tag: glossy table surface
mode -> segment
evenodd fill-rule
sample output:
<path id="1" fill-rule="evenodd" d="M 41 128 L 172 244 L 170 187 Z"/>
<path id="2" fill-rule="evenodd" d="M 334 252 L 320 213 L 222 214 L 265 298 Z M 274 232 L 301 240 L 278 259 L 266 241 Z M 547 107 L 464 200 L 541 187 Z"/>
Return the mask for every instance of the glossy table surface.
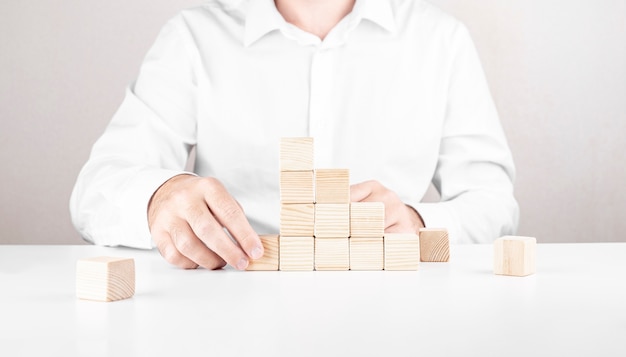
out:
<path id="1" fill-rule="evenodd" d="M 537 248 L 537 274 L 522 278 L 493 275 L 492 245 L 452 246 L 450 263 L 421 263 L 419 272 L 241 272 L 228 268 L 219 271 L 183 270 L 168 265 L 156 251 L 88 246 L 22 246 L 0 245 L 0 356 L 228 356 L 245 355 L 268 356 L 626 356 L 626 243 L 591 244 L 539 244 Z M 136 295 L 130 299 L 108 303 L 79 300 L 75 294 L 75 266 L 78 259 L 100 255 L 133 257 L 136 265 Z"/>

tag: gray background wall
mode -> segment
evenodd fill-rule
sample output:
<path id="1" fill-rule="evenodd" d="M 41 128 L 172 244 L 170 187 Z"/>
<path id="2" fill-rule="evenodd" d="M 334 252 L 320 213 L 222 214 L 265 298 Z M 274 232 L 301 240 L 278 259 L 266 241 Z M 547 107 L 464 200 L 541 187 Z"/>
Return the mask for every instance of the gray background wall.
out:
<path id="1" fill-rule="evenodd" d="M 583 0 L 432 0 L 466 23 L 475 40 L 518 167 L 516 193 L 522 209 L 519 235 L 534 235 L 543 242 L 625 241 L 626 221 L 622 216 L 626 209 L 626 171 L 624 163 L 626 124 L 626 0 L 587 1 Z M 44 244 L 81 243 L 81 239 L 71 226 L 68 210 L 68 198 L 78 171 L 87 158 L 92 144 L 101 133 L 122 100 L 125 87 L 135 76 L 142 59 L 164 22 L 182 8 L 197 4 L 202 1 L 118 0 L 100 1 L 63 0 L 59 1 L 0 1 L 0 243 Z"/>

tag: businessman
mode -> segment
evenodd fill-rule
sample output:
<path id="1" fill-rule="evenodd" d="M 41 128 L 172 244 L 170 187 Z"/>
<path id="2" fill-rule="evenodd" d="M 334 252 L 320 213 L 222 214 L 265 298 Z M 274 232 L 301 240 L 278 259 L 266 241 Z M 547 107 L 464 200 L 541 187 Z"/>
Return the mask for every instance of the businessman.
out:
<path id="1" fill-rule="evenodd" d="M 466 28 L 458 21 L 423 0 L 211 0 L 199 7 L 183 11 L 165 25 L 142 64 L 137 80 L 129 86 L 124 101 L 92 151 L 77 180 L 70 203 L 73 223 L 85 239 L 97 244 L 147 248 L 156 247 L 167 261 L 179 267 L 215 269 L 228 265 L 244 270 L 250 261 L 264 255 L 258 233 L 278 232 L 278 146 L 281 137 L 310 136 L 315 137 L 315 167 L 342 167 L 351 169 L 352 201 L 384 201 L 386 232 L 417 232 L 422 226 L 447 227 L 454 243 L 490 242 L 501 235 L 515 233 L 519 208 L 513 194 L 514 164 L 476 52 Z M 431 182 L 441 194 L 440 203 L 420 202 Z M 194 170 L 184 171 L 191 151 L 195 148 Z"/>

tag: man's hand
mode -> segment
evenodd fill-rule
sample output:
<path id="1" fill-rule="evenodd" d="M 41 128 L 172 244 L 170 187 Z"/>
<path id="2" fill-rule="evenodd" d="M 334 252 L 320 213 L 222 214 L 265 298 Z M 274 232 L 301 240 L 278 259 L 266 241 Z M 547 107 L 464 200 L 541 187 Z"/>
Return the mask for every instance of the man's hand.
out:
<path id="1" fill-rule="evenodd" d="M 357 184 L 351 186 L 351 201 L 356 202 L 366 201 L 373 202 L 383 202 L 385 206 L 385 232 L 394 233 L 418 233 L 419 229 L 424 227 L 424 223 L 416 210 L 402 202 L 396 193 L 388 189 L 377 181 L 369 181 Z"/>
<path id="2" fill-rule="evenodd" d="M 254 231 L 247 220 L 241 207 L 220 182 L 213 178 L 206 178 L 189 175 L 178 175 L 165 182 L 154 194 L 148 206 L 148 221 L 153 240 L 162 256 L 170 263 L 186 269 L 194 269 L 201 266 L 207 269 L 219 269 L 227 263 L 240 270 L 247 269 L 249 258 L 258 259 L 263 255 L 263 247 L 259 237 Z M 232 240 L 224 230 L 225 227 L 237 243 Z"/>

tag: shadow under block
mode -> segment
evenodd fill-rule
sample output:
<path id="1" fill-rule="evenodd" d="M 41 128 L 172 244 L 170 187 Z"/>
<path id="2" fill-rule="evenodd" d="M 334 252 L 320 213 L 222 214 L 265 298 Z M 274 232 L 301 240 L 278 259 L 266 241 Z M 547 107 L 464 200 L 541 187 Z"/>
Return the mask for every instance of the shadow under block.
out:
<path id="1" fill-rule="evenodd" d="M 280 171 L 280 197 L 281 203 L 314 203 L 314 171 Z"/>
<path id="2" fill-rule="evenodd" d="M 380 202 L 354 202 L 350 204 L 350 235 L 357 237 L 380 237 L 384 236 L 384 231 L 385 225 L 384 218 L 385 216 L 384 203 Z"/>
<path id="3" fill-rule="evenodd" d="M 419 237 L 417 234 L 391 233 L 387 233 L 384 237 L 384 270 L 418 270 L 420 259 L 420 250 Z"/>
<path id="4" fill-rule="evenodd" d="M 332 270 L 336 271 L 341 270 L 349 270 L 350 264 L 350 253 L 349 238 L 327 238 L 323 239 L 315 239 L 315 270 Z"/>
<path id="5" fill-rule="evenodd" d="M 314 145 L 312 137 L 297 137 L 293 138 L 281 138 L 280 147 L 280 171 L 312 171 L 314 168 L 313 157 L 314 159 Z"/>
<path id="6" fill-rule="evenodd" d="M 512 236 L 505 236 L 498 239 L 494 242 L 494 273 L 498 275 L 523 276 L 534 274 L 536 270 L 536 239 L 532 237 Z"/>
<path id="7" fill-rule="evenodd" d="M 280 244 L 279 253 L 279 270 L 284 271 L 314 271 L 314 237 L 285 237 L 281 236 L 279 240 Z"/>
<path id="8" fill-rule="evenodd" d="M 261 258 L 254 260 L 250 260 L 249 264 L 246 270 L 257 271 L 277 271 L 279 268 L 279 235 L 261 235 L 260 237 L 264 250 L 264 254 Z"/>
<path id="9" fill-rule="evenodd" d="M 419 232 L 420 254 L 420 258 L 422 262 L 448 262 L 450 257 L 449 246 L 449 239 L 447 230 L 444 228 L 422 228 Z"/>
<path id="10" fill-rule="evenodd" d="M 281 204 L 280 223 L 280 235 L 283 236 L 308 237 L 314 236 L 315 205 L 312 202 L 307 204 Z"/>
<path id="11" fill-rule="evenodd" d="M 350 237 L 350 204 L 315 204 L 315 238 L 346 238 Z"/>
<path id="12" fill-rule="evenodd" d="M 350 203 L 349 169 L 315 169 L 315 203 L 331 203 L 346 204 Z"/>
<path id="13" fill-rule="evenodd" d="M 368 270 L 372 271 L 383 270 L 384 266 L 384 253 L 383 238 L 358 238 L 350 237 L 350 270 Z"/>
<path id="14" fill-rule="evenodd" d="M 83 299 L 109 302 L 128 298 L 134 295 L 135 291 L 135 267 L 134 260 L 130 258 L 108 257 L 93 257 L 95 258 L 82 259 L 77 261 L 76 270 L 76 293 L 78 298 Z"/>

